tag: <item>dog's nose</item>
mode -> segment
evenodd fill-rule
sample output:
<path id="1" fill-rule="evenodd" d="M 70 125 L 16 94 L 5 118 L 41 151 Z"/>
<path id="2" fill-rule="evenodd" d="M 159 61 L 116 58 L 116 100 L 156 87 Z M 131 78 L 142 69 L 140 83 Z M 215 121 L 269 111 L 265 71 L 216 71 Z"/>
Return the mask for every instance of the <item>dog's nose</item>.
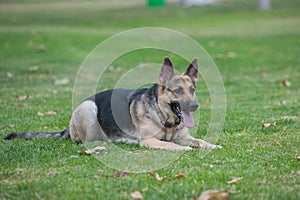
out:
<path id="1" fill-rule="evenodd" d="M 189 108 L 190 112 L 193 112 L 197 110 L 199 106 L 197 102 L 196 101 L 192 101 L 191 103 L 190 101 Z"/>

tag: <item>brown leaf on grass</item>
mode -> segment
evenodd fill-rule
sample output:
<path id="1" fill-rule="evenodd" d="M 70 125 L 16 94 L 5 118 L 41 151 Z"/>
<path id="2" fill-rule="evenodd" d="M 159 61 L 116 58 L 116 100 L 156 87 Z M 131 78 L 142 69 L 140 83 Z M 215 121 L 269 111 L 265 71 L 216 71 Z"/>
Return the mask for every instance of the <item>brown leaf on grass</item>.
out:
<path id="1" fill-rule="evenodd" d="M 100 151 L 106 150 L 106 147 L 102 146 L 98 146 L 92 149 L 84 149 L 79 152 L 79 154 L 83 155 L 87 155 L 96 154 L 96 155 L 100 154 Z"/>
<path id="2" fill-rule="evenodd" d="M 78 155 L 71 155 L 70 158 L 78 158 Z"/>
<path id="3" fill-rule="evenodd" d="M 283 86 L 290 87 L 291 85 L 291 84 L 288 80 L 285 80 L 281 81 L 280 85 Z"/>
<path id="4" fill-rule="evenodd" d="M 299 120 L 300 118 L 296 116 L 281 116 L 280 118 L 284 120 Z"/>
<path id="5" fill-rule="evenodd" d="M 45 51 L 46 49 L 45 45 L 43 44 L 39 44 L 35 47 L 35 51 L 38 53 L 41 53 Z"/>
<path id="6" fill-rule="evenodd" d="M 40 112 L 38 112 L 37 115 L 41 117 L 45 115 L 44 114 Z"/>
<path id="7" fill-rule="evenodd" d="M 24 95 L 20 96 L 17 96 L 16 99 L 17 101 L 21 101 L 30 99 L 31 97 L 28 95 Z"/>
<path id="8" fill-rule="evenodd" d="M 264 123 L 262 124 L 262 128 L 267 128 L 273 126 L 277 125 L 276 124 L 276 122 L 272 123 L 274 124 L 270 123 Z"/>
<path id="9" fill-rule="evenodd" d="M 109 66 L 108 70 L 112 72 L 120 72 L 121 70 L 121 68 L 120 67 L 110 66 Z"/>
<path id="10" fill-rule="evenodd" d="M 159 181 L 167 179 L 167 177 L 160 177 L 158 173 L 149 172 L 149 174 L 157 180 Z"/>
<path id="11" fill-rule="evenodd" d="M 179 179 L 187 177 L 183 174 L 179 172 L 178 174 L 174 176 L 174 179 Z"/>
<path id="12" fill-rule="evenodd" d="M 14 76 L 14 74 L 9 72 L 6 73 L 7 78 L 13 78 Z"/>
<path id="13" fill-rule="evenodd" d="M 143 157 L 142 162 L 146 162 L 149 161 L 149 158 L 144 158 Z"/>
<path id="14" fill-rule="evenodd" d="M 242 177 L 239 177 L 235 178 L 231 180 L 226 182 L 228 184 L 236 183 L 242 179 Z"/>
<path id="15" fill-rule="evenodd" d="M 58 113 L 55 111 L 49 111 L 44 114 L 46 115 L 56 115 Z"/>
<path id="16" fill-rule="evenodd" d="M 65 79 L 61 79 L 55 80 L 54 84 L 57 85 L 65 85 L 69 83 L 70 82 L 68 78 L 63 78 Z"/>
<path id="17" fill-rule="evenodd" d="M 195 200 L 231 200 L 231 198 L 229 196 L 228 192 L 224 191 L 218 191 L 209 190 L 202 192 L 201 196 Z"/>
<path id="18" fill-rule="evenodd" d="M 139 191 L 134 191 L 136 192 L 132 192 L 130 195 L 130 197 L 135 198 L 133 199 L 143 200 L 143 196 L 142 195 Z"/>
<path id="19" fill-rule="evenodd" d="M 38 71 L 40 69 L 39 66 L 32 66 L 30 67 L 29 68 L 30 73 L 31 72 Z"/>
<path id="20" fill-rule="evenodd" d="M 119 178 L 125 177 L 129 175 L 129 173 L 128 172 L 118 171 L 115 173 L 114 174 L 112 177 Z"/>

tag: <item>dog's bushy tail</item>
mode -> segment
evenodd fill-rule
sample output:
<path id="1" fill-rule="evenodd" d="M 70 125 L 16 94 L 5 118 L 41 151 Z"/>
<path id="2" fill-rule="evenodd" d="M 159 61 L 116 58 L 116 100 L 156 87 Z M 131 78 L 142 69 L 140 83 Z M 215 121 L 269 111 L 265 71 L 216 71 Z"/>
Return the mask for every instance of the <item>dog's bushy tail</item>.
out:
<path id="1" fill-rule="evenodd" d="M 3 139 L 7 140 L 10 140 L 20 138 L 26 139 L 37 138 L 68 138 L 69 136 L 69 128 L 66 128 L 66 129 L 60 132 L 17 132 L 11 133 Z"/>

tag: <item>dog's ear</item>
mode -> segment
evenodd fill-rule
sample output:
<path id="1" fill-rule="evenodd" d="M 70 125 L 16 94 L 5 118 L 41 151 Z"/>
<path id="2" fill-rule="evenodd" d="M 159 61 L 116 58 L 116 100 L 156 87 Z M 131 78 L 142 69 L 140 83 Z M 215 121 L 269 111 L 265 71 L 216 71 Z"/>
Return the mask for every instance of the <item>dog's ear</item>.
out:
<path id="1" fill-rule="evenodd" d="M 195 88 L 196 84 L 197 80 L 198 82 L 198 60 L 196 57 L 189 65 L 187 68 L 186 72 L 183 74 L 189 76 L 191 79 Z"/>
<path id="2" fill-rule="evenodd" d="M 167 57 L 165 57 L 164 60 L 161 70 L 160 74 L 160 78 L 159 80 L 161 85 L 166 86 L 167 83 L 171 80 L 174 75 L 174 71 L 173 66 L 170 59 Z"/>

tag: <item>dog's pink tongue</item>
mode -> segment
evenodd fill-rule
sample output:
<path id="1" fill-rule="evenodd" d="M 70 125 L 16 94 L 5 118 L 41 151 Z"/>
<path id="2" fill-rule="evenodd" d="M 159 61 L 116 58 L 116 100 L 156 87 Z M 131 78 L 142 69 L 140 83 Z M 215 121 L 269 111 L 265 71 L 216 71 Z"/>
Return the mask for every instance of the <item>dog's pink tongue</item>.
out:
<path id="1" fill-rule="evenodd" d="M 189 113 L 187 113 L 183 111 L 182 112 L 183 116 L 183 120 L 184 124 L 187 128 L 190 128 L 194 127 L 194 120 L 193 116 Z"/>

